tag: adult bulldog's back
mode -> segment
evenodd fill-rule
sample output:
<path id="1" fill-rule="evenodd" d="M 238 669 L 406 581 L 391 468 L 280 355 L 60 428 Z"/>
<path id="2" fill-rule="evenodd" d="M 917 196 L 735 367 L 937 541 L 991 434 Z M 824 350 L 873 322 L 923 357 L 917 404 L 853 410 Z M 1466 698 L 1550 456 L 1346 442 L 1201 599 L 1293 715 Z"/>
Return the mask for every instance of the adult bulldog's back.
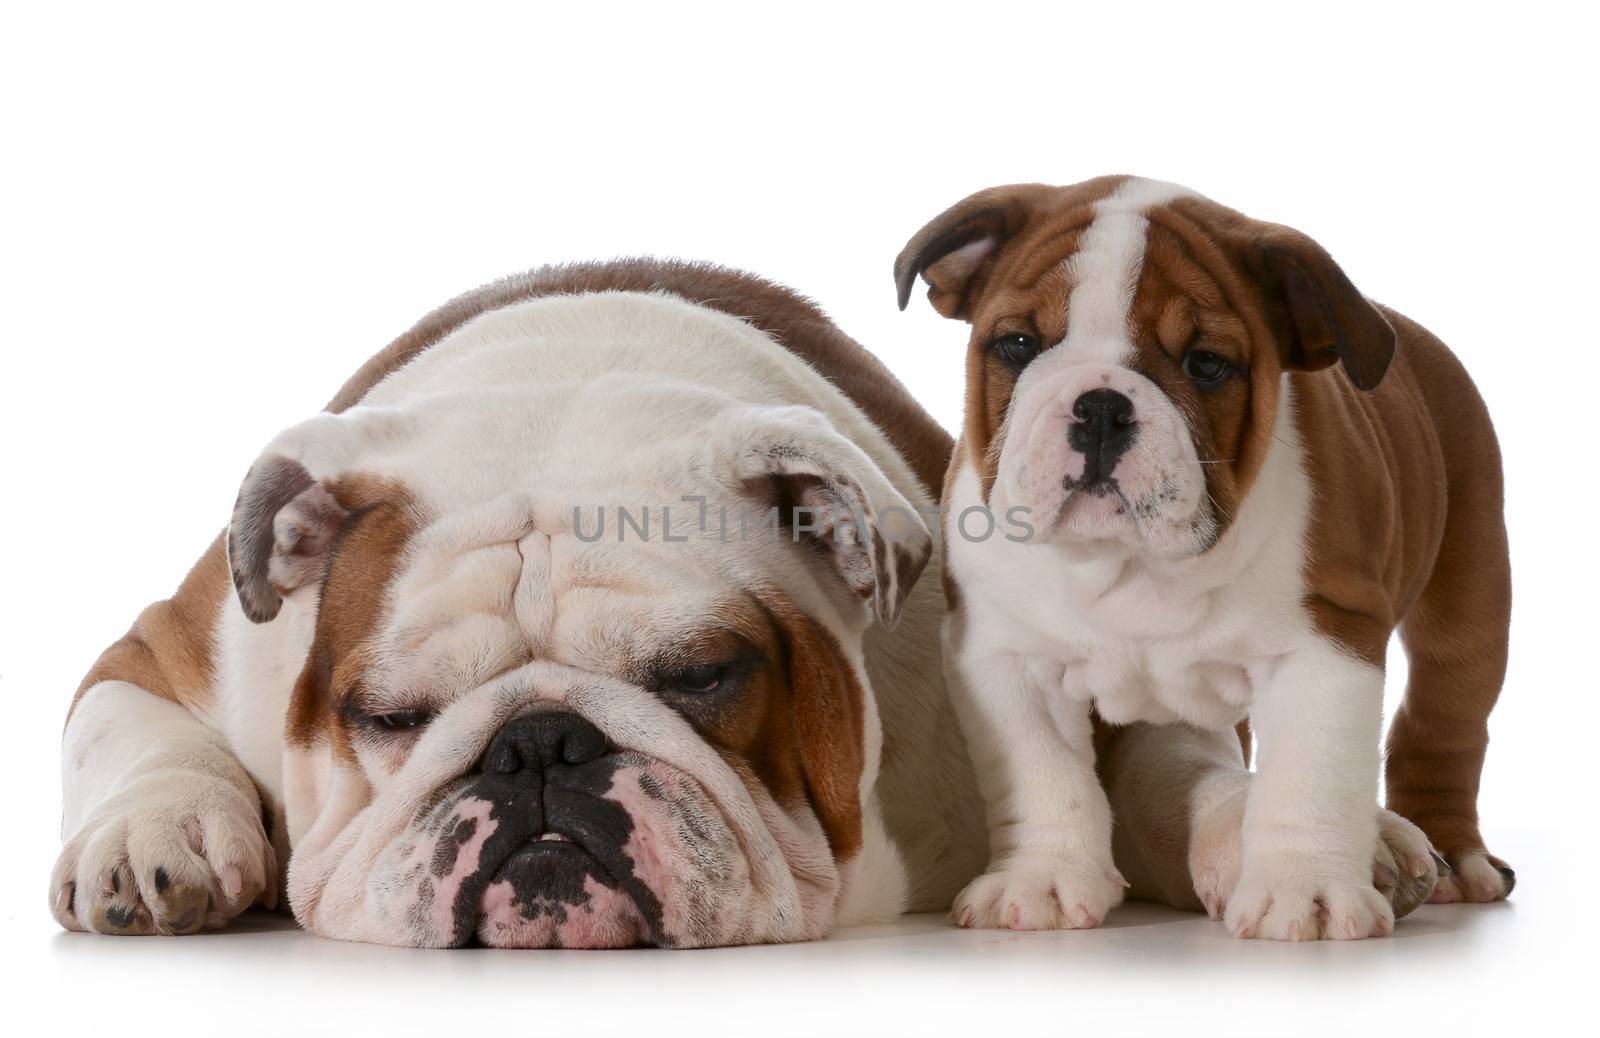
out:
<path id="1" fill-rule="evenodd" d="M 366 362 L 333 397 L 326 409 L 338 413 L 360 401 L 375 384 L 471 320 L 487 312 L 537 297 L 611 291 L 668 293 L 745 320 L 795 353 L 836 387 L 877 425 L 915 472 L 925 491 L 937 497 L 953 446 L 952 439 L 876 356 L 841 331 L 814 302 L 787 288 L 743 272 L 711 264 L 652 259 L 633 259 L 546 266 L 498 280 L 444 303 Z"/>

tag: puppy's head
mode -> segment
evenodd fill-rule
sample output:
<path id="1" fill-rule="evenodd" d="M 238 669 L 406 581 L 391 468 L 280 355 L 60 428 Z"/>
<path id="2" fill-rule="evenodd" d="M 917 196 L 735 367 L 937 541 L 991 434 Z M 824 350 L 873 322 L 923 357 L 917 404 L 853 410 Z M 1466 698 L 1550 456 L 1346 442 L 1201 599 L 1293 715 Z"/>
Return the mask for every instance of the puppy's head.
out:
<path id="1" fill-rule="evenodd" d="M 1357 387 L 1370 390 L 1382 379 L 1396 346 L 1392 328 L 1317 244 L 1290 228 L 1255 221 L 1172 184 L 1109 176 L 1070 187 L 1022 185 L 979 191 L 935 219 L 913 237 L 895 262 L 901 308 L 920 274 L 939 313 L 971 323 L 964 444 L 991 509 L 1027 508 L 1038 535 L 1059 542 L 1110 545 L 1167 559 L 1203 554 L 1224 535 L 1271 447 L 1283 373 L 1316 371 L 1337 364 Z"/>
<path id="2" fill-rule="evenodd" d="M 291 903 L 304 925 L 327 936 L 421 946 L 695 946 L 811 938 L 827 932 L 873 821 L 868 815 L 880 740 L 860 642 L 871 618 L 891 619 L 930 550 L 927 529 L 869 458 L 811 409 L 750 406 L 700 389 L 623 376 L 548 390 L 476 390 L 399 409 L 366 408 L 320 417 L 279 437 L 248 474 L 228 537 L 240 606 L 261 637 L 306 635 L 310 649 L 290 704 L 288 781 Z"/>

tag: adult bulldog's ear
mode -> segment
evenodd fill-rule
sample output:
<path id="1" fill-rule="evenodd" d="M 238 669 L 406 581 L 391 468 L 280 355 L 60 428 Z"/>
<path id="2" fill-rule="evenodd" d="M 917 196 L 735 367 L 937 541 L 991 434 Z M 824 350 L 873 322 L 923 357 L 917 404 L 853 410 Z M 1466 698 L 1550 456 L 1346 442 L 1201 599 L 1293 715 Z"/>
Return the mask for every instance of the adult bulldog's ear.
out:
<path id="1" fill-rule="evenodd" d="M 1396 350 L 1396 333 L 1374 304 L 1364 297 L 1326 251 L 1310 238 L 1292 229 L 1273 226 L 1255 242 L 1251 266 L 1278 310 L 1277 321 L 1284 365 L 1291 370 L 1315 371 L 1339 362 L 1355 387 L 1371 391 L 1381 383 Z"/>
<path id="2" fill-rule="evenodd" d="M 354 509 L 371 505 L 387 488 L 382 480 L 352 478 L 351 473 L 360 471 L 361 459 L 404 434 L 412 420 L 402 412 L 383 408 L 357 407 L 340 414 L 323 413 L 280 434 L 250 468 L 238 494 L 226 536 L 227 555 L 234 586 L 244 614 L 255 623 L 266 623 L 277 616 L 285 593 L 321 580 L 333 543 Z"/>
<path id="3" fill-rule="evenodd" d="M 766 603 L 780 630 L 785 645 L 794 695 L 795 725 L 808 794 L 836 860 L 843 861 L 853 858 L 861 847 L 863 832 L 860 783 L 866 760 L 865 713 L 866 695 L 834 637 L 781 596 Z"/>
<path id="4" fill-rule="evenodd" d="M 931 554 L 932 538 L 924 519 L 867 454 L 837 431 L 822 413 L 810 407 L 752 408 L 725 419 L 724 437 L 730 437 L 735 479 L 770 508 L 776 508 L 778 521 L 795 542 L 810 545 L 848 589 L 869 602 L 879 622 L 891 627 Z M 718 453 L 730 447 L 721 436 Z"/>
<path id="5" fill-rule="evenodd" d="M 264 456 L 252 466 L 239 492 L 226 538 L 227 554 L 233 582 L 243 613 L 256 624 L 274 619 L 282 607 L 283 594 L 321 579 L 333 540 L 350 515 L 326 484 L 313 479 L 305 467 L 296 460 L 280 455 Z"/>
<path id="6" fill-rule="evenodd" d="M 929 286 L 928 297 L 935 309 L 944 317 L 967 320 L 1002 244 L 1022 229 L 1059 189 L 1041 183 L 998 187 L 980 191 L 955 204 L 923 227 L 908 242 L 895 260 L 894 269 L 899 309 L 906 309 L 915 279 L 921 275 Z"/>

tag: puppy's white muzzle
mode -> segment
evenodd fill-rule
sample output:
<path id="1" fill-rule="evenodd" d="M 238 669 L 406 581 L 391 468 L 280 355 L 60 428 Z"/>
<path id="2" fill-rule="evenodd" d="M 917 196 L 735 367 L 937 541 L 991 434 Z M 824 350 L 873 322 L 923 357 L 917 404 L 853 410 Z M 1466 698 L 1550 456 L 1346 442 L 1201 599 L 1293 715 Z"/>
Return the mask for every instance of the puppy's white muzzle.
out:
<path id="1" fill-rule="evenodd" d="M 1166 556 L 1190 555 L 1210 545 L 1214 524 L 1206 495 L 1204 473 L 1185 420 L 1169 397 L 1150 379 L 1125 367 L 1106 364 L 1051 364 L 1049 353 L 1019 379 L 1002 438 L 996 503 L 1001 510 L 1023 506 L 1043 539 L 1118 542 Z"/>

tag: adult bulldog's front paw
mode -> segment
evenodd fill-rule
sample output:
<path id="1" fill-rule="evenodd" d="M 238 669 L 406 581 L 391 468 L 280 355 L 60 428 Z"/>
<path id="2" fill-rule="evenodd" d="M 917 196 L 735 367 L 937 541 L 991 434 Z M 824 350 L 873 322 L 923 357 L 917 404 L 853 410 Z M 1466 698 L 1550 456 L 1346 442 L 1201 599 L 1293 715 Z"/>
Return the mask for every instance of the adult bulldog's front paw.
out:
<path id="1" fill-rule="evenodd" d="M 972 881 L 957 898 L 950 916 L 960 926 L 970 928 L 1006 928 L 1014 930 L 1078 929 L 1097 927 L 1111 909 L 1121 902 L 1127 883 L 1111 863 L 1080 862 L 1058 857 L 1036 857 L 999 866 Z"/>
<path id="2" fill-rule="evenodd" d="M 1247 868 L 1227 903 L 1223 922 L 1234 937 L 1289 941 L 1326 939 L 1349 940 L 1392 934 L 1395 914 L 1387 898 L 1373 885 L 1370 876 L 1359 870 L 1351 877 L 1329 875 L 1316 869 L 1287 865 Z"/>
<path id="3" fill-rule="evenodd" d="M 149 774 L 101 806 L 64 846 L 51 876 L 50 903 L 56 920 L 67 930 L 123 935 L 186 934 L 220 926 L 259 900 L 272 908 L 277 894 L 277 867 L 274 852 L 262 826 L 259 804 L 231 781 L 209 775 L 174 771 Z"/>

